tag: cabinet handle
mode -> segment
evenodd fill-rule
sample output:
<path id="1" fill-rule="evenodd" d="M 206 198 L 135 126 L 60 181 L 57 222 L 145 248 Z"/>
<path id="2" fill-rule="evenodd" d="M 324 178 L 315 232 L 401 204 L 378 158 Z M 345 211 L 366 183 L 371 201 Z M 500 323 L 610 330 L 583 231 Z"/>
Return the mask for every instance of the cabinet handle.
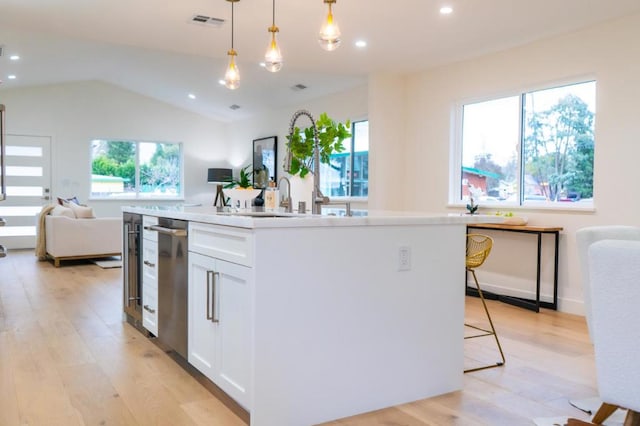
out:
<path id="1" fill-rule="evenodd" d="M 143 305 L 144 309 L 153 314 L 154 313 L 157 311 L 154 309 L 152 309 L 148 306 L 150 305 Z"/>
<path id="2" fill-rule="evenodd" d="M 156 264 L 150 262 L 146 260 L 142 263 L 145 263 L 143 264 L 152 268 L 155 268 Z"/>
<path id="3" fill-rule="evenodd" d="M 211 321 L 214 323 L 219 323 L 219 317 L 216 316 L 217 309 L 216 308 L 216 283 L 217 281 L 216 276 L 219 276 L 219 272 L 214 272 L 212 271 L 213 278 L 212 285 L 212 316 Z"/>
<path id="4" fill-rule="evenodd" d="M 211 314 L 211 301 L 210 303 L 211 295 L 211 291 L 210 290 L 212 281 L 211 279 L 212 275 L 213 277 L 214 271 L 208 270 L 206 272 L 207 281 L 206 282 L 206 318 L 207 320 L 211 320 L 214 318 Z"/>

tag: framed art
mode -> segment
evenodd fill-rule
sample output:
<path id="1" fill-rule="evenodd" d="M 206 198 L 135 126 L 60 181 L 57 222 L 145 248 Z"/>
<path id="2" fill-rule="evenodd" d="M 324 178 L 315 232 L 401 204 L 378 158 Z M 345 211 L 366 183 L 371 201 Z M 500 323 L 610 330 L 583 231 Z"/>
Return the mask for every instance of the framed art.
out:
<path id="1" fill-rule="evenodd" d="M 253 140 L 253 188 L 266 188 L 270 180 L 277 181 L 277 170 L 276 166 L 277 156 L 277 136 L 272 136 Z"/>

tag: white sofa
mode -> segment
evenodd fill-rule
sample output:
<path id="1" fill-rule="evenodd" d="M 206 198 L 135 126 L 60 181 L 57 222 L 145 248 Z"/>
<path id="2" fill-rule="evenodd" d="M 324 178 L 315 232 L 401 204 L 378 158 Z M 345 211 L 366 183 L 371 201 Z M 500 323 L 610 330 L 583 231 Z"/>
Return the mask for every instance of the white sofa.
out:
<path id="1" fill-rule="evenodd" d="M 45 220 L 45 230 L 46 252 L 47 256 L 53 259 L 55 267 L 60 267 L 60 260 L 95 258 L 117 256 L 121 255 L 122 245 L 122 219 L 118 217 L 113 217 L 82 219 L 71 218 L 63 215 L 46 215 Z"/>

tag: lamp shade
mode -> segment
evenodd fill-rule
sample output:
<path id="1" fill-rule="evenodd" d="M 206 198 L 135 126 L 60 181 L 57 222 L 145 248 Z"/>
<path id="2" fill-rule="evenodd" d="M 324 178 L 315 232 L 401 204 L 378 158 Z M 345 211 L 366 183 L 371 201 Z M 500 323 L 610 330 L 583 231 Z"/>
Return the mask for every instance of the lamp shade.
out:
<path id="1" fill-rule="evenodd" d="M 232 177 L 232 169 L 226 168 L 208 168 L 207 181 L 209 183 L 221 183 L 230 180 Z"/>

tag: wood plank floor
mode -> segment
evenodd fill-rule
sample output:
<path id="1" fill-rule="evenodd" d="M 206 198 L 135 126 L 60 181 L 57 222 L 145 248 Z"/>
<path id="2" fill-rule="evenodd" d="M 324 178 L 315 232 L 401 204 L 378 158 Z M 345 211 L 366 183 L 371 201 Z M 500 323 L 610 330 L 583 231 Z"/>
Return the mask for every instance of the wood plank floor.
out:
<path id="1" fill-rule="evenodd" d="M 156 346 L 121 319 L 121 269 L 102 269 L 90 263 L 74 262 L 55 269 L 49 262 L 38 262 L 31 251 L 13 251 L 0 262 L 0 425 L 208 425 L 236 426 L 245 424 Z M 407 426 L 442 425 L 532 425 L 531 418 L 567 415 L 586 420 L 587 416 L 569 405 L 568 398 L 583 398 L 596 395 L 593 352 L 583 318 L 545 310 L 538 314 L 490 300 L 490 306 L 508 362 L 504 367 L 465 374 L 463 391 L 457 392 L 332 422 L 326 425 L 403 425 Z M 465 340 L 465 368 L 499 359 L 490 337 Z M 467 298 L 467 322 L 485 325 L 479 299 Z"/>

